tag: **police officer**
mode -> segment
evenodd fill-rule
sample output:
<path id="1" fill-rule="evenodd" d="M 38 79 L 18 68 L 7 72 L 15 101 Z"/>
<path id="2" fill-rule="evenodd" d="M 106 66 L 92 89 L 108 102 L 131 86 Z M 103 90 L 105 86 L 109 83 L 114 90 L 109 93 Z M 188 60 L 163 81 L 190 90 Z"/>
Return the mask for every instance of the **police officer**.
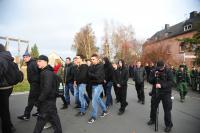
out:
<path id="1" fill-rule="evenodd" d="M 162 61 L 158 61 L 157 63 L 157 67 L 151 72 L 149 77 L 149 81 L 153 86 L 153 87 L 151 95 L 152 96 L 151 101 L 151 106 L 150 119 L 147 124 L 150 125 L 155 124 L 156 120 L 156 112 L 159 104 L 161 100 L 162 100 L 164 112 L 164 118 L 166 129 L 165 127 L 165 132 L 170 132 L 173 125 L 171 118 L 172 103 L 171 96 L 172 89 L 173 83 L 173 76 L 172 71 L 166 68 L 164 62 Z"/>
<path id="2" fill-rule="evenodd" d="M 56 85 L 54 78 L 55 80 L 55 75 L 52 67 L 48 65 L 48 57 L 44 55 L 40 55 L 38 59 L 37 66 L 41 69 L 40 78 L 40 87 L 41 91 L 37 103 L 36 101 L 36 106 L 38 106 L 39 110 L 39 114 L 36 125 L 34 131 L 34 133 L 41 133 L 46 122 L 50 122 L 53 127 L 54 131 L 54 133 L 62 133 L 62 130 L 60 121 L 59 117 L 57 113 L 56 102 Z"/>
<path id="3" fill-rule="evenodd" d="M 34 105 L 38 98 L 40 90 L 39 81 L 40 79 L 39 70 L 37 66 L 36 60 L 33 59 L 28 52 L 28 51 L 27 49 L 23 56 L 23 59 L 24 61 L 27 65 L 27 78 L 30 85 L 30 92 L 28 98 L 28 103 L 26 107 L 23 115 L 19 116 L 18 115 L 18 119 L 25 120 L 29 120 L 30 118 L 30 114 L 34 106 Z M 34 116 L 39 115 L 37 114 L 39 113 L 35 113 L 35 114 L 32 115 Z"/>
<path id="4" fill-rule="evenodd" d="M 184 102 L 186 94 L 187 94 L 188 88 L 187 86 L 189 85 L 187 84 L 189 81 L 189 76 L 187 72 L 184 67 L 185 67 L 184 65 L 180 65 L 179 68 L 178 72 L 177 70 L 176 78 L 177 82 L 176 80 L 177 84 L 177 88 L 180 93 L 180 101 L 183 102 Z"/>
<path id="5" fill-rule="evenodd" d="M 194 67 L 192 67 L 192 70 L 190 72 L 191 84 L 192 90 L 196 91 L 197 89 L 198 73 L 198 72 L 196 68 Z"/>

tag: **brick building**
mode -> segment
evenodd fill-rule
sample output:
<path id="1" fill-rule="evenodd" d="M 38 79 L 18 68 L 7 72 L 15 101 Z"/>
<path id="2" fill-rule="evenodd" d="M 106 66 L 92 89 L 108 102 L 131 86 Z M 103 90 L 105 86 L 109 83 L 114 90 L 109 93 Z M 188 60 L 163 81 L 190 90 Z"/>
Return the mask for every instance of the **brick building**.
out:
<path id="1" fill-rule="evenodd" d="M 191 67 L 192 66 L 192 62 L 195 57 L 193 52 L 191 51 L 193 50 L 186 50 L 186 48 L 188 45 L 189 44 L 184 44 L 177 39 L 190 38 L 196 33 L 198 25 L 200 24 L 200 11 L 199 13 L 196 11 L 194 11 L 190 13 L 190 18 L 177 24 L 172 26 L 169 26 L 169 24 L 165 24 L 165 28 L 162 30 L 157 32 L 150 38 L 144 43 L 143 48 L 143 52 L 144 54 L 156 49 L 165 49 L 165 54 L 169 57 L 166 61 L 168 64 L 175 65 L 185 62 L 187 65 Z"/>

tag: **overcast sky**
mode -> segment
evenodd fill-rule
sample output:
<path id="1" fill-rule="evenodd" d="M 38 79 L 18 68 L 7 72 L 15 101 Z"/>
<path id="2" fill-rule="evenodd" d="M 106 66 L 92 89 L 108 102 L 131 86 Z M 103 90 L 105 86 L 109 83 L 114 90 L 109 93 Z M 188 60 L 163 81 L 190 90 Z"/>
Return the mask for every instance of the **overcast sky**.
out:
<path id="1" fill-rule="evenodd" d="M 182 21 L 189 17 L 189 13 L 193 11 L 200 11 L 200 0 L 0 0 L 0 36 L 9 36 L 29 40 L 31 45 L 35 43 L 38 45 L 41 54 L 48 54 L 53 51 L 54 51 L 63 57 L 70 56 L 74 56 L 75 52 L 71 50 L 71 45 L 72 45 L 75 33 L 79 31 L 81 27 L 89 23 L 92 23 L 92 28 L 94 29 L 97 40 L 97 44 L 99 47 L 102 42 L 102 38 L 104 31 L 104 25 L 105 21 L 109 22 L 113 21 L 116 23 L 127 25 L 132 25 L 135 31 L 135 35 L 138 39 L 143 40 L 149 38 L 156 32 L 164 28 L 165 24 L 173 25 Z M 16 43 L 10 41 L 10 49 L 13 54 L 17 54 L 16 47 Z M 4 43 L 6 42 L 0 39 L 0 43 Z M 23 48 L 21 53 L 23 55 Z"/>

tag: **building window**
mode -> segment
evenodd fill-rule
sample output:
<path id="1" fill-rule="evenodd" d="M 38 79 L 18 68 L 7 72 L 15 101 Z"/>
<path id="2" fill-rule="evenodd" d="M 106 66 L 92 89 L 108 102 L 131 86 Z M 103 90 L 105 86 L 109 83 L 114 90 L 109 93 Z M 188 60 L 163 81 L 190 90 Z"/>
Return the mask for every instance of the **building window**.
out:
<path id="1" fill-rule="evenodd" d="M 189 24 L 184 26 L 184 31 L 188 31 L 192 29 L 192 24 Z"/>
<path id="2" fill-rule="evenodd" d="M 186 46 L 185 48 L 185 43 L 181 42 L 179 46 L 179 52 L 181 53 L 185 52 Z"/>

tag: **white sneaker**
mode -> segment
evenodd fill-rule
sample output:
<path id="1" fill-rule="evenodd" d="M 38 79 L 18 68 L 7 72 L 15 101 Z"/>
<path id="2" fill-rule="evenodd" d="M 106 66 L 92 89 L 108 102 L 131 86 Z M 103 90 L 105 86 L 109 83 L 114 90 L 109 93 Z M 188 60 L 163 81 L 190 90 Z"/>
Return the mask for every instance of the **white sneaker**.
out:
<path id="1" fill-rule="evenodd" d="M 47 129 L 52 127 L 52 125 L 48 122 L 47 122 L 44 127 L 43 129 Z"/>

